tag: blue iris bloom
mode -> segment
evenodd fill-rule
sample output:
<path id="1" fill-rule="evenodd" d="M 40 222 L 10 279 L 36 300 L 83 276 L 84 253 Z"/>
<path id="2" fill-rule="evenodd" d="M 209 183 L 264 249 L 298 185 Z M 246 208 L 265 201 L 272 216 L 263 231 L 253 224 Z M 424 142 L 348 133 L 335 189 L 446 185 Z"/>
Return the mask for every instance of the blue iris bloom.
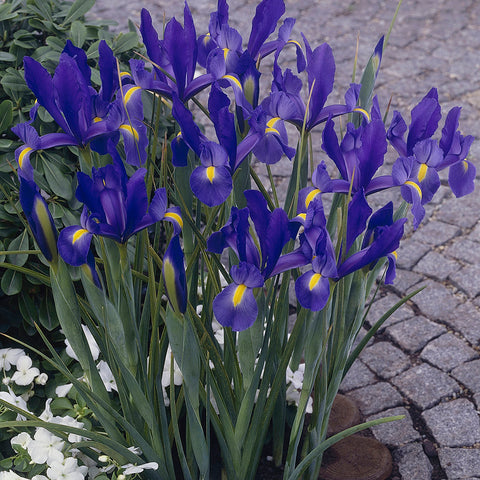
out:
<path id="1" fill-rule="evenodd" d="M 60 233 L 58 244 L 60 254 L 67 263 L 76 266 L 86 263 L 91 241 L 93 235 L 100 235 L 114 240 L 120 243 L 125 243 L 133 235 L 139 231 L 163 219 L 173 222 L 175 234 L 179 232 L 182 226 L 181 216 L 177 207 L 167 210 L 167 198 L 165 188 L 156 191 L 149 206 L 144 178 L 146 173 L 146 169 L 138 169 L 129 179 L 122 162 L 115 158 L 114 163 L 98 169 L 92 169 L 92 178 L 82 172 L 78 172 L 78 186 L 76 192 L 77 199 L 84 204 L 80 226 L 70 226 L 63 229 Z"/>

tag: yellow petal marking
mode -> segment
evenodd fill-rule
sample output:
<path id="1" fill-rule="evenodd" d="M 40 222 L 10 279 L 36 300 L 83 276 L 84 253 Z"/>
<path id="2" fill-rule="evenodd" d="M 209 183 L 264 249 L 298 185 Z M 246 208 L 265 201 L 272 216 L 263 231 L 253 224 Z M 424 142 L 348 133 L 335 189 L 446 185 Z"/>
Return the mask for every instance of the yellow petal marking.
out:
<path id="1" fill-rule="evenodd" d="M 18 162 L 20 168 L 22 168 L 24 158 L 27 153 L 33 150 L 31 147 L 25 147 L 21 152 L 19 155 Z"/>
<path id="2" fill-rule="evenodd" d="M 274 117 L 267 122 L 267 128 L 265 129 L 265 133 L 274 133 L 279 134 L 278 130 L 274 128 L 275 125 L 278 120 L 280 120 L 280 118 L 278 117 Z"/>
<path id="3" fill-rule="evenodd" d="M 240 90 L 242 90 L 242 86 L 238 79 L 236 78 L 232 75 L 225 75 L 221 78 L 224 78 L 233 81 Z"/>
<path id="4" fill-rule="evenodd" d="M 209 166 L 208 168 L 207 166 L 206 172 L 208 179 L 212 184 L 215 176 L 215 167 L 213 166 Z"/>
<path id="5" fill-rule="evenodd" d="M 419 182 L 422 182 L 426 176 L 428 168 L 428 166 L 424 163 L 423 162 L 420 166 L 419 172 L 418 173 L 418 177 L 417 177 Z"/>
<path id="6" fill-rule="evenodd" d="M 398 255 L 396 251 L 393 251 L 392 254 L 395 258 L 396 261 L 398 259 Z"/>
<path id="7" fill-rule="evenodd" d="M 125 105 L 128 103 L 131 98 L 132 95 L 137 91 L 141 89 L 141 87 L 136 86 L 131 88 L 125 93 L 124 100 Z"/>
<path id="8" fill-rule="evenodd" d="M 365 109 L 358 107 L 357 107 L 352 110 L 355 112 L 356 112 L 360 113 L 365 116 L 368 122 L 370 122 L 371 119 L 369 114 Z"/>
<path id="9" fill-rule="evenodd" d="M 72 245 L 74 244 L 82 237 L 87 233 L 88 233 L 88 230 L 84 229 L 78 229 L 74 234 L 72 238 Z"/>
<path id="10" fill-rule="evenodd" d="M 233 298 L 233 304 L 235 308 L 239 303 L 240 303 L 247 288 L 245 284 L 239 284 L 235 290 Z"/>
<path id="11" fill-rule="evenodd" d="M 120 72 L 120 77 L 122 77 L 122 78 L 126 76 L 130 76 L 131 75 L 127 72 L 125 71 L 121 71 L 123 72 Z"/>
<path id="12" fill-rule="evenodd" d="M 50 217 L 48 210 L 44 202 L 39 199 L 36 199 L 34 209 L 35 209 L 35 213 L 40 224 L 47 243 L 52 256 L 52 260 L 56 258 L 57 252 L 57 244 L 54 231 L 51 226 Z"/>
<path id="13" fill-rule="evenodd" d="M 138 143 L 139 137 L 138 132 L 132 127 L 129 125 L 124 124 L 119 126 L 119 128 L 125 131 L 134 136 L 135 139 Z"/>
<path id="14" fill-rule="evenodd" d="M 211 37 L 210 33 L 206 33 L 203 39 L 203 41 L 205 46 L 207 45 Z"/>
<path id="15" fill-rule="evenodd" d="M 468 171 L 469 165 L 467 161 L 465 159 L 464 161 L 463 159 L 462 164 L 464 168 L 464 172 L 466 173 Z"/>
<path id="16" fill-rule="evenodd" d="M 295 40 L 290 39 L 290 40 L 287 41 L 287 43 L 291 43 L 296 45 L 300 48 L 302 48 L 299 42 Z"/>
<path id="17" fill-rule="evenodd" d="M 317 189 L 314 189 L 308 194 L 305 200 L 305 206 L 308 207 L 308 206 L 313 199 L 319 194 L 321 193 L 321 190 Z"/>
<path id="18" fill-rule="evenodd" d="M 226 62 L 228 54 L 230 50 L 229 48 L 223 48 L 224 59 Z"/>
<path id="19" fill-rule="evenodd" d="M 93 123 L 97 123 L 103 120 L 102 119 L 101 117 L 100 117 L 94 117 L 93 121 L 95 122 Z"/>
<path id="20" fill-rule="evenodd" d="M 318 273 L 314 273 L 311 278 L 309 282 L 309 290 L 312 291 L 318 283 L 322 276 Z"/>
<path id="21" fill-rule="evenodd" d="M 420 187 L 414 182 L 409 180 L 405 182 L 405 185 L 413 186 L 414 188 L 417 192 L 421 200 L 422 196 L 422 192 Z"/>
<path id="22" fill-rule="evenodd" d="M 163 216 L 166 218 L 171 218 L 181 226 L 179 227 L 183 229 L 183 220 L 181 217 L 181 216 L 174 212 L 168 212 Z"/>

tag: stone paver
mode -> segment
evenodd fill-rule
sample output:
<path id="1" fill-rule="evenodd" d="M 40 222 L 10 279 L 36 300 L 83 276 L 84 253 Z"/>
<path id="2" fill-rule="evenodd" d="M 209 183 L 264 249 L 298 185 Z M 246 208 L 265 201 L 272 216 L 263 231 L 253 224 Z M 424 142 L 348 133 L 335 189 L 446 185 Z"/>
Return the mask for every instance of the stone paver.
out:
<path id="1" fill-rule="evenodd" d="M 439 173 L 443 184 L 430 204 L 426 205 L 425 220 L 415 233 L 410 223 L 406 225 L 406 235 L 411 236 L 398 249 L 397 278 L 392 288 L 384 291 L 370 312 L 366 323 L 370 326 L 400 298 L 396 294 L 406 294 L 424 284 L 428 287 L 392 316 L 379 331 L 380 338 L 370 344 L 362 359 L 368 363 L 368 368 L 359 358 L 343 381 L 342 388 L 357 401 L 365 415 L 382 414 L 391 407 L 403 411 L 401 405 L 414 404 L 409 414 L 422 415 L 423 422 L 408 422 L 407 436 L 403 427 L 382 434 L 391 445 L 399 476 L 404 480 L 480 479 L 480 448 L 467 448 L 477 433 L 473 410 L 480 407 L 480 360 L 471 358 L 480 352 L 480 199 L 478 192 L 456 200 L 448 187 L 448 168 Z M 394 110 L 399 110 L 409 123 L 409 111 L 433 86 L 437 86 L 443 115 L 453 106 L 462 105 L 461 132 L 480 138 L 480 89 L 477 74 L 480 70 L 480 1 L 473 0 L 404 0 L 384 54 L 377 83 L 380 107 L 384 112 L 392 94 L 388 123 Z M 396 3 L 373 0 L 286 0 L 286 17 L 298 18 L 291 37 L 302 42 L 300 32 L 304 33 L 313 47 L 325 41 L 331 43 L 336 62 L 336 88 L 326 103 L 343 102 L 343 88 L 350 83 L 356 44 L 356 31 L 360 33 L 357 73 L 361 71 L 380 35 L 387 31 Z M 167 21 L 173 15 L 182 21 L 184 3 L 164 0 L 98 0 L 92 14 L 94 18 L 116 18 L 119 24 L 115 31 L 126 31 L 128 18 L 139 24 L 141 6 L 148 8 L 160 32 L 165 11 Z M 246 45 L 257 0 L 229 0 L 230 25 L 240 30 Z M 197 34 L 206 33 L 210 12 L 216 9 L 216 0 L 190 0 L 189 4 L 197 27 Z M 288 161 L 284 160 L 274 167 L 276 185 L 280 196 L 285 195 L 288 178 Z M 396 190 L 368 197 L 373 206 L 381 206 L 391 199 L 400 200 L 400 191 Z M 321 150 L 321 129 L 313 134 L 313 150 L 316 163 L 327 158 Z M 480 173 L 480 140 L 472 144 L 470 159 Z M 448 430 L 439 414 L 452 414 L 456 423 Z M 385 174 L 397 157 L 390 152 L 387 156 Z M 475 434 L 465 430 L 467 419 L 471 420 Z M 427 445 L 442 444 L 437 453 L 434 449 L 427 453 Z M 268 89 L 271 77 L 267 75 L 262 89 Z M 285 53 L 293 63 L 293 50 Z M 422 359 L 429 363 L 415 364 Z M 467 389 L 463 391 L 457 381 Z M 454 442 L 457 448 L 449 447 Z"/>
<path id="2" fill-rule="evenodd" d="M 387 379 L 396 375 L 407 369 L 410 365 L 409 357 L 399 349 L 388 342 L 382 341 L 383 342 L 378 342 L 367 348 L 359 355 L 362 361 L 382 379 Z"/>
<path id="3" fill-rule="evenodd" d="M 442 325 L 431 321 L 421 316 L 416 316 L 416 317 L 400 322 L 387 328 L 386 333 L 404 350 L 408 352 L 416 352 L 422 348 L 431 340 L 437 337 L 446 331 L 446 328 Z"/>
<path id="4" fill-rule="evenodd" d="M 476 357 L 477 353 L 458 337 L 450 333 L 446 333 L 433 340 L 425 346 L 420 356 L 423 359 L 445 371 L 449 371 L 453 368 Z"/>
<path id="5" fill-rule="evenodd" d="M 439 404 L 431 409 L 424 411 L 422 415 L 428 427 L 431 431 L 434 437 L 441 446 L 455 447 L 472 446 L 480 441 L 480 421 L 479 416 L 472 402 L 466 399 L 462 398 Z"/>
<path id="6" fill-rule="evenodd" d="M 447 474 L 449 480 L 476 478 L 480 478 L 480 449 L 454 448 L 439 448 L 439 456 L 440 462 Z"/>
<path id="7" fill-rule="evenodd" d="M 402 398 L 392 385 L 386 382 L 380 382 L 375 384 L 367 386 L 348 392 L 348 396 L 354 400 L 363 415 L 370 415 L 389 408 L 397 406 L 402 404 Z"/>
<path id="8" fill-rule="evenodd" d="M 461 265 L 455 260 L 446 258 L 436 251 L 431 251 L 424 255 L 414 267 L 414 271 L 435 279 L 441 281 L 447 280 L 447 278 L 461 269 Z"/>
<path id="9" fill-rule="evenodd" d="M 458 383 L 442 371 L 424 363 L 412 368 L 392 379 L 392 383 L 402 391 L 408 399 L 412 401 L 416 406 L 422 409 L 428 408 L 434 405 L 444 398 L 449 397 L 461 390 Z"/>
<path id="10" fill-rule="evenodd" d="M 451 374 L 467 388 L 471 391 L 476 394 L 480 394 L 480 358 L 467 363 L 463 363 L 453 370 Z"/>
<path id="11" fill-rule="evenodd" d="M 413 424 L 408 410 L 403 407 L 398 407 L 383 411 L 374 415 L 370 416 L 365 420 L 369 421 L 390 416 L 405 415 L 404 419 L 386 423 L 375 426 L 371 429 L 375 437 L 384 444 L 390 446 L 399 446 L 419 439 L 420 437 L 419 433 L 413 428 Z"/>
<path id="12" fill-rule="evenodd" d="M 356 361 L 346 375 L 342 382 L 341 387 L 341 391 L 345 392 L 368 385 L 375 383 L 377 382 L 375 375 L 364 363 L 360 361 Z"/>
<path id="13" fill-rule="evenodd" d="M 416 442 L 415 443 L 411 443 L 399 448 L 394 451 L 394 458 L 398 464 L 399 472 L 403 479 L 427 480 L 431 480 L 433 468 L 423 450 L 422 445 Z"/>

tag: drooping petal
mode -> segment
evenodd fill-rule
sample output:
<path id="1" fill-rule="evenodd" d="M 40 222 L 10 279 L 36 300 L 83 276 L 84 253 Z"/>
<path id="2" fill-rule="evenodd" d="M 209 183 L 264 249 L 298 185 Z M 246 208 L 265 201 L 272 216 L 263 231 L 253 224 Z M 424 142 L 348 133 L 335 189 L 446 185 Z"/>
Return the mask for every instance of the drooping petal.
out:
<path id="1" fill-rule="evenodd" d="M 324 277 L 319 273 L 315 273 L 312 269 L 299 277 L 295 283 L 295 290 L 298 301 L 302 307 L 314 311 L 318 311 L 322 310 L 328 301 L 330 293 L 329 281 L 328 278 Z"/>
<path id="2" fill-rule="evenodd" d="M 228 198 L 233 187 L 232 179 L 229 168 L 225 166 L 210 166 L 206 167 L 202 165 L 194 170 L 190 177 L 190 185 L 193 193 L 200 201 L 210 207 L 222 204 Z"/>
<path id="3" fill-rule="evenodd" d="M 46 203 L 34 182 L 24 178 L 20 177 L 20 202 L 36 241 L 45 258 L 50 262 L 56 261 L 57 257 L 57 239 L 58 235 L 53 220 Z"/>
<path id="4" fill-rule="evenodd" d="M 79 226 L 70 226 L 63 229 L 60 233 L 58 240 L 58 248 L 60 255 L 65 262 L 73 266 L 80 266 L 87 263 L 90 246 L 93 235 L 86 229 Z"/>
<path id="5" fill-rule="evenodd" d="M 180 245 L 179 236 L 175 234 L 171 240 L 164 255 L 162 273 L 167 297 L 174 311 L 178 314 L 186 312 L 187 303 L 187 289 L 184 262 L 184 255 Z"/>
<path id="6" fill-rule="evenodd" d="M 260 272 L 255 266 L 242 262 L 237 266 L 233 265 L 230 272 L 235 283 L 228 286 L 216 296 L 212 304 L 214 314 L 218 322 L 225 327 L 230 327 L 235 331 L 241 331 L 248 328 L 255 322 L 258 311 L 258 307 L 252 289 L 263 286 L 263 277 Z"/>
<path id="7" fill-rule="evenodd" d="M 454 195 L 458 198 L 473 192 L 474 190 L 474 182 L 476 175 L 476 167 L 470 162 L 466 160 L 453 164 L 449 170 L 449 177 L 448 181 Z"/>

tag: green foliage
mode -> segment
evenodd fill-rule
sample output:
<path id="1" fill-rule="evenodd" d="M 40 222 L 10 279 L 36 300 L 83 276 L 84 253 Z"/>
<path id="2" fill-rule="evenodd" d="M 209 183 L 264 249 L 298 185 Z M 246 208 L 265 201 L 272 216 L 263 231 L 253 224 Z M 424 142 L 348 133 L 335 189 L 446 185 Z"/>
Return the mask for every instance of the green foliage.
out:
<path id="1" fill-rule="evenodd" d="M 115 36 L 104 26 L 114 22 L 102 22 L 86 21 L 85 16 L 94 4 L 96 0 L 78 0 L 74 2 L 63 0 L 6 0 L 0 7 L 0 251 L 28 250 L 28 233 L 18 201 L 18 181 L 15 174 L 14 151 L 20 144 L 10 128 L 27 120 L 35 99 L 24 80 L 23 61 L 24 56 L 29 56 L 40 62 L 52 75 L 67 40 L 86 51 L 91 62 L 92 78 L 99 83 L 100 77 L 96 64 L 100 40 L 105 39 L 121 62 L 121 68 L 126 69 L 126 61 L 133 56 L 132 49 L 141 50 L 136 32 L 131 32 Z M 40 187 L 52 195 L 48 200 L 50 210 L 59 228 L 77 222 L 79 205 L 74 196 L 76 185 L 76 167 L 78 163 L 78 153 L 76 148 L 64 148 L 54 151 L 36 152 L 31 159 L 36 170 L 34 179 Z M 19 271 L 1 269 L 0 274 L 0 303 L 9 313 L 5 317 L 17 318 L 19 311 L 24 320 L 24 329 L 32 334 L 33 321 L 38 322 L 50 332 L 59 325 L 48 287 Z M 48 271 L 45 262 L 33 255 L 17 254 L 8 256 L 7 261 L 15 265 L 28 267 L 46 275 Z M 34 125 L 41 135 L 57 131 L 53 118 L 41 107 Z M 11 302 L 5 296 L 16 296 L 19 301 Z M 4 262 L 5 256 L 0 254 L 0 262 Z"/>

